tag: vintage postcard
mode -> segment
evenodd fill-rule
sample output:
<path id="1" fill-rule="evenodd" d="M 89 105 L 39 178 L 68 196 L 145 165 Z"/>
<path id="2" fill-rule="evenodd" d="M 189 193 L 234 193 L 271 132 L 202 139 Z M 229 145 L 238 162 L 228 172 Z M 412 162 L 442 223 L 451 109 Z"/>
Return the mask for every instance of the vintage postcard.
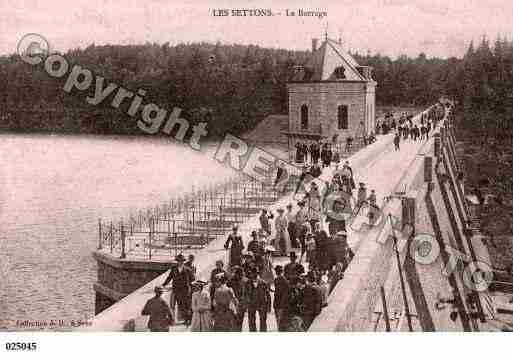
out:
<path id="1" fill-rule="evenodd" d="M 373 0 L 351 1 L 194 1 L 134 0 L 0 1 L 0 331 L 5 334 L 32 332 L 161 332 L 274 332 L 497 332 L 513 330 L 513 30 L 511 1 Z M 37 343 L 14 340 L 3 344 L 3 351 L 37 351 Z"/>

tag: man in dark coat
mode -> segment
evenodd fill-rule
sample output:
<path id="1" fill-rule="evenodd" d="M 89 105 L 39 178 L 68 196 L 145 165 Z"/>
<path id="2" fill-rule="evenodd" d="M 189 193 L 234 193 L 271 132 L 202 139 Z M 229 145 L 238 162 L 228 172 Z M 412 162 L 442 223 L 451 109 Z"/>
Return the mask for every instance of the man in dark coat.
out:
<path id="1" fill-rule="evenodd" d="M 258 276 L 258 270 L 253 270 L 250 274 L 250 278 L 246 283 L 244 289 L 244 303 L 248 311 L 248 316 L 249 328 L 251 332 L 255 332 L 257 330 L 256 325 L 256 314 L 258 311 L 259 319 L 259 330 L 263 332 L 267 331 L 267 313 L 270 312 L 271 302 L 270 292 L 266 283 Z"/>
<path id="2" fill-rule="evenodd" d="M 217 260 L 215 264 L 215 268 L 211 271 L 210 282 L 210 297 L 213 302 L 215 290 L 219 284 L 218 277 L 220 274 L 227 275 L 227 273 L 224 269 L 224 264 L 222 260 Z M 213 304 L 212 307 L 213 309 Z"/>
<path id="3" fill-rule="evenodd" d="M 322 168 L 327 167 L 329 166 L 328 157 L 328 149 L 327 144 L 324 144 L 322 148 L 321 154 Z"/>
<path id="4" fill-rule="evenodd" d="M 147 301 L 143 309 L 141 314 L 150 316 L 148 323 L 148 328 L 153 332 L 168 332 L 170 327 L 173 323 L 173 316 L 169 306 L 161 296 L 163 292 L 162 287 L 158 286 L 155 289 L 155 296 Z"/>
<path id="5" fill-rule="evenodd" d="M 284 277 L 283 272 L 283 267 L 278 264 L 275 268 L 276 277 L 274 281 L 274 299 L 273 306 L 275 313 L 277 325 L 279 331 L 286 331 L 288 323 L 287 324 L 290 290 L 290 286 L 288 280 Z"/>
<path id="6" fill-rule="evenodd" d="M 299 263 L 297 263 L 297 257 L 295 252 L 291 251 L 289 255 L 290 257 L 290 263 L 286 264 L 284 268 L 284 273 L 285 277 L 291 284 L 292 285 L 296 283 L 300 275 L 304 274 L 304 267 Z"/>
<path id="7" fill-rule="evenodd" d="M 329 270 L 329 248 L 330 244 L 329 239 L 326 232 L 321 229 L 320 223 L 316 223 L 315 227 L 314 236 L 316 252 L 316 261 L 320 270 Z"/>
<path id="8" fill-rule="evenodd" d="M 242 237 L 237 233 L 238 227 L 234 225 L 233 231 L 228 237 L 225 243 L 224 248 L 228 250 L 230 248 L 229 265 L 230 267 L 235 266 L 240 266 L 242 263 L 242 252 L 244 248 Z"/>
<path id="9" fill-rule="evenodd" d="M 295 147 L 296 148 L 295 161 L 298 163 L 302 163 L 303 161 L 302 150 L 302 146 L 300 142 L 296 142 Z"/>
<path id="10" fill-rule="evenodd" d="M 316 146 L 314 142 L 312 142 L 309 147 L 309 150 L 311 162 L 312 164 L 316 162 Z"/>
<path id="11" fill-rule="evenodd" d="M 261 267 L 263 264 L 263 260 L 265 253 L 265 242 L 258 239 L 258 235 L 256 231 L 252 231 L 251 235 L 252 239 L 248 244 L 247 249 L 252 255 L 252 258 L 254 263 L 257 267 Z"/>
<path id="12" fill-rule="evenodd" d="M 306 278 L 306 284 L 303 290 L 303 320 L 306 331 L 310 326 L 317 315 L 320 314 L 322 307 L 322 293 L 319 287 L 315 282 L 315 277 L 313 272 L 309 272 Z"/>
<path id="13" fill-rule="evenodd" d="M 332 236 L 338 232 L 346 229 L 346 223 L 344 215 L 344 210 L 346 205 L 345 199 L 341 197 L 333 200 L 332 207 L 332 212 L 329 212 L 326 218 L 326 222 L 328 222 L 328 227 L 329 235 Z"/>
<path id="14" fill-rule="evenodd" d="M 274 186 L 276 186 L 279 182 L 285 178 L 286 174 L 283 163 L 280 162 L 277 168 L 276 177 L 275 176 Z"/>
<path id="15" fill-rule="evenodd" d="M 170 272 L 163 284 L 164 288 L 172 280 L 172 288 L 173 294 L 171 297 L 172 301 L 176 301 L 181 318 L 183 318 L 186 326 L 190 324 L 192 314 L 191 311 L 191 284 L 195 279 L 190 269 L 184 265 L 185 261 L 185 257 L 180 253 L 176 258 L 177 265 L 171 267 Z M 174 307 L 173 302 L 170 307 Z"/>
<path id="16" fill-rule="evenodd" d="M 400 131 L 395 134 L 393 142 L 394 142 L 394 146 L 395 150 L 396 151 L 400 150 Z"/>

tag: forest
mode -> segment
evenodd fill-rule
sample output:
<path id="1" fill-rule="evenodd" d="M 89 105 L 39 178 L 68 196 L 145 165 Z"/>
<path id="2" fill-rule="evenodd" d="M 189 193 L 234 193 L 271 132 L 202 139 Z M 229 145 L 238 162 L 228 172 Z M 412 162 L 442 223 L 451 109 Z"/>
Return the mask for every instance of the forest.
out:
<path id="1" fill-rule="evenodd" d="M 293 74 L 295 65 L 305 64 L 311 52 L 264 48 L 253 45 L 237 45 L 198 43 L 172 45 L 147 43 L 143 45 L 91 45 L 83 49 L 73 49 L 62 55 L 71 63 L 90 69 L 95 74 L 134 92 L 141 88 L 148 91 L 143 103 L 152 102 L 169 110 L 176 106 L 184 110 L 181 115 L 193 123 L 208 121 L 209 136 L 218 137 L 229 131 L 236 134 L 249 130 L 269 114 L 287 113 L 287 99 L 286 84 Z M 360 64 L 374 67 L 374 79 L 378 82 L 377 105 L 430 105 L 444 95 L 455 99 L 464 111 L 465 123 L 491 136 L 501 136 L 512 131 L 513 101 L 513 42 L 498 37 L 492 45 L 484 37 L 477 46 L 470 42 L 467 52 L 463 58 L 429 58 L 422 52 L 415 59 L 404 55 L 394 59 L 380 54 L 352 54 Z M 88 105 L 82 93 L 62 91 L 65 78 L 59 79 L 50 77 L 41 66 L 32 66 L 23 62 L 18 55 L 0 56 L 0 130 L 20 132 L 52 132 L 142 135 L 133 118 L 120 109 L 111 108 L 109 100 L 98 106 Z"/>

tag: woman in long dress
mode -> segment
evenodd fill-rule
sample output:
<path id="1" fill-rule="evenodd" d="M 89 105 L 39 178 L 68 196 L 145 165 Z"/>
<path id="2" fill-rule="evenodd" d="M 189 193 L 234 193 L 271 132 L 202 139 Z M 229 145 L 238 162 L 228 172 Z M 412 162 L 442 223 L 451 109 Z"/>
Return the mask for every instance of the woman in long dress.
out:
<path id="1" fill-rule="evenodd" d="M 234 309 L 238 307 L 238 302 L 232 289 L 226 285 L 227 279 L 225 275 L 221 274 L 218 279 L 219 281 L 219 287 L 215 290 L 214 299 L 214 331 L 222 332 L 237 331 L 237 326 L 236 315 Z"/>
<path id="2" fill-rule="evenodd" d="M 279 214 L 275 221 L 276 236 L 275 241 L 275 247 L 281 251 L 281 255 L 287 256 L 291 249 L 290 240 L 288 230 L 288 223 L 287 219 L 284 215 L 284 211 L 283 208 L 280 208 L 277 210 Z"/>
<path id="3" fill-rule="evenodd" d="M 200 281 L 194 283 L 197 289 L 192 295 L 192 312 L 193 312 L 190 331 L 195 332 L 202 332 L 211 331 L 212 329 L 211 302 L 209 293 L 204 289 L 205 283 Z"/>

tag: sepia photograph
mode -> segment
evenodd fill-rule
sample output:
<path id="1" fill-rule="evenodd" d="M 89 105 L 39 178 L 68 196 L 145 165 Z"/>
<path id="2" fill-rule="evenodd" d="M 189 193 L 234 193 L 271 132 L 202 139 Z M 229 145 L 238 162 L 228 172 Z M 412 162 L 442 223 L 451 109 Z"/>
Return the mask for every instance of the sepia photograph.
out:
<path id="1" fill-rule="evenodd" d="M 213 340 L 243 340 L 239 345 L 256 347 L 269 338 L 278 341 L 289 331 L 287 345 L 300 346 L 301 340 L 316 337 L 349 345 L 349 334 L 361 333 L 362 346 L 390 331 L 406 342 L 411 332 L 441 332 L 448 336 L 468 332 L 508 332 L 513 330 L 513 27 L 513 2 L 505 0 L 477 1 L 470 0 L 252 1 L 208 0 L 189 1 L 141 0 L 0 0 L 0 344 L 0 353 L 43 351 L 45 341 L 62 336 L 88 344 L 112 334 L 125 345 L 187 340 L 190 346 L 207 338 L 195 332 L 210 332 Z"/>

